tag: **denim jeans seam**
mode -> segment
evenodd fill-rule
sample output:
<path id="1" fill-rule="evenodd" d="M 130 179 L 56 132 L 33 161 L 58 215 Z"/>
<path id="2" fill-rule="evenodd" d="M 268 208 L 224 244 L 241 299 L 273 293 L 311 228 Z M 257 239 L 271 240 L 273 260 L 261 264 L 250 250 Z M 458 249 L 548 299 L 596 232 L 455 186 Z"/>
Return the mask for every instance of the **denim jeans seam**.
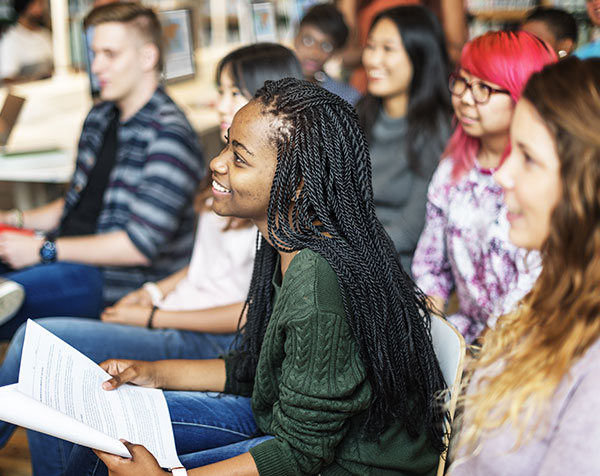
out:
<path id="1" fill-rule="evenodd" d="M 252 436 L 252 434 L 248 434 L 233 430 L 221 427 L 204 424 L 199 423 L 183 422 L 172 422 L 173 426 L 178 425 L 192 426 L 205 428 L 209 429 L 222 431 L 241 436 L 248 438 Z"/>
<path id="2" fill-rule="evenodd" d="M 62 472 L 66 468 L 68 456 L 66 454 L 65 456 L 63 445 L 61 441 L 58 446 L 59 453 L 58 458 L 60 462 L 61 466 L 61 470 Z"/>
<path id="3" fill-rule="evenodd" d="M 101 460 L 98 458 L 97 458 L 95 463 L 92 469 L 91 468 L 90 476 L 95 476 L 97 472 L 98 468 L 99 470 L 99 465 Z"/>

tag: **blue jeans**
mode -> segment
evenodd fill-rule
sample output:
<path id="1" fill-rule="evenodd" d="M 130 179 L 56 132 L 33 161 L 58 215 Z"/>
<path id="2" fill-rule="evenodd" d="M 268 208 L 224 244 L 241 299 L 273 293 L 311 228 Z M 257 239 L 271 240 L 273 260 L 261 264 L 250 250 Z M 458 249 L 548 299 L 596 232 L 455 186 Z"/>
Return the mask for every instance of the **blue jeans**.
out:
<path id="1" fill-rule="evenodd" d="M 177 452 L 182 463 L 188 469 L 203 466 L 242 454 L 262 442 L 272 438 L 272 436 L 260 434 L 253 416 L 249 398 L 214 393 L 194 392 L 169 392 L 164 392 L 170 413 Z M 69 458 L 66 476 L 107 476 L 107 469 L 89 448 L 75 446 Z"/>
<path id="2" fill-rule="evenodd" d="M 172 329 L 148 329 L 139 327 L 108 323 L 93 319 L 57 318 L 44 318 L 35 321 L 97 363 L 110 358 L 149 360 L 174 359 L 202 359 L 215 358 L 228 351 L 234 338 L 234 334 L 212 334 Z M 47 476 L 62 474 L 72 447 L 71 443 L 28 430 L 28 436 L 31 453 L 32 465 L 36 474 Z M 17 383 L 25 330 L 24 324 L 14 336 L 0 370 L 0 386 Z M 0 421 L 0 447 L 4 446 L 14 430 L 13 425 Z"/>
<path id="3" fill-rule="evenodd" d="M 104 305 L 102 292 L 104 280 L 101 270 L 97 267 L 74 263 L 63 262 L 41 264 L 10 272 L 5 265 L 0 265 L 0 273 L 5 277 L 21 284 L 25 290 L 25 299 L 21 308 L 12 319 L 0 326 L 0 340 L 10 340 L 17 329 L 28 318 L 34 318 L 52 316 L 91 317 L 98 318 Z"/>

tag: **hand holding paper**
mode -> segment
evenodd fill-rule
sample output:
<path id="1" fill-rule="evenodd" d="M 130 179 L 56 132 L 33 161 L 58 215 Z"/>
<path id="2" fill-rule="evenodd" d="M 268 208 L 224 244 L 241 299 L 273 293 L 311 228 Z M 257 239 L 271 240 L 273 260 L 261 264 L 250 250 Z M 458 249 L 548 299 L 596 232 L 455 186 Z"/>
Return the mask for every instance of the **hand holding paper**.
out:
<path id="1" fill-rule="evenodd" d="M 119 388 L 124 384 L 130 383 L 139 386 L 150 388 L 156 388 L 160 386 L 157 380 L 153 362 L 118 359 L 110 359 L 100 364 L 100 367 L 113 377 L 102 384 L 103 390 L 111 390 Z"/>
<path id="2" fill-rule="evenodd" d="M 129 458 L 129 453 L 119 438 L 143 445 L 155 456 L 161 467 L 179 466 L 171 424 L 165 398 L 161 390 L 128 385 L 122 385 L 114 391 L 104 391 L 101 385 L 112 377 L 92 361 L 33 321 L 28 320 L 18 384 L 0 388 L 0 419 L 82 445 Z"/>
<path id="3" fill-rule="evenodd" d="M 163 476 L 170 473 L 161 470 L 155 458 L 147 449 L 140 445 L 135 445 L 128 442 L 124 442 L 125 446 L 132 456 L 132 459 L 125 459 L 103 451 L 94 450 L 97 456 L 105 463 L 109 470 L 111 476 Z"/>

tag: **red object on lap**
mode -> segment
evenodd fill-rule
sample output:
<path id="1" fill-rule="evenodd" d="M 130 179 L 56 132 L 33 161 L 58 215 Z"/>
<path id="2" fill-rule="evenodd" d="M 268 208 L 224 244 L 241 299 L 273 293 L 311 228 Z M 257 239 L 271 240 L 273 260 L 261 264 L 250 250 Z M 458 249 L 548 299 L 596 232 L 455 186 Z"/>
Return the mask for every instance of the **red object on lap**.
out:
<path id="1" fill-rule="evenodd" d="M 32 236 L 35 234 L 35 231 L 31 229 L 21 228 L 11 226 L 2 224 L 0 224 L 0 233 L 7 231 L 9 232 L 13 232 L 20 233 L 25 235 Z"/>

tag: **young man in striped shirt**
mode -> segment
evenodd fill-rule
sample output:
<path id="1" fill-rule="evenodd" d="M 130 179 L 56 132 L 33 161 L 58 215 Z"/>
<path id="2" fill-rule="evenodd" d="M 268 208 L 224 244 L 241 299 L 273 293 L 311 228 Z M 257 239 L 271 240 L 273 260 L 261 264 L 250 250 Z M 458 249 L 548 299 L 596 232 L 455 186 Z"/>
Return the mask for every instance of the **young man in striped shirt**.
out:
<path id="1" fill-rule="evenodd" d="M 14 316 L 0 314 L 0 340 L 10 338 L 16 329 L 27 317 L 62 316 L 98 317 L 102 308 L 145 282 L 160 279 L 183 267 L 188 262 L 193 242 L 194 218 L 192 203 L 194 194 L 204 169 L 201 148 L 196 135 L 183 113 L 166 94 L 160 85 L 162 54 L 160 23 L 153 11 L 136 3 L 115 3 L 96 8 L 86 18 L 86 27 L 94 26 L 92 71 L 99 78 L 102 102 L 91 109 L 85 121 L 79 143 L 76 167 L 71 185 L 65 197 L 39 208 L 25 211 L 0 212 L 0 222 L 44 231 L 44 238 L 5 232 L 0 235 L 0 259 L 7 264 L 4 276 L 25 287 L 25 301 Z"/>

